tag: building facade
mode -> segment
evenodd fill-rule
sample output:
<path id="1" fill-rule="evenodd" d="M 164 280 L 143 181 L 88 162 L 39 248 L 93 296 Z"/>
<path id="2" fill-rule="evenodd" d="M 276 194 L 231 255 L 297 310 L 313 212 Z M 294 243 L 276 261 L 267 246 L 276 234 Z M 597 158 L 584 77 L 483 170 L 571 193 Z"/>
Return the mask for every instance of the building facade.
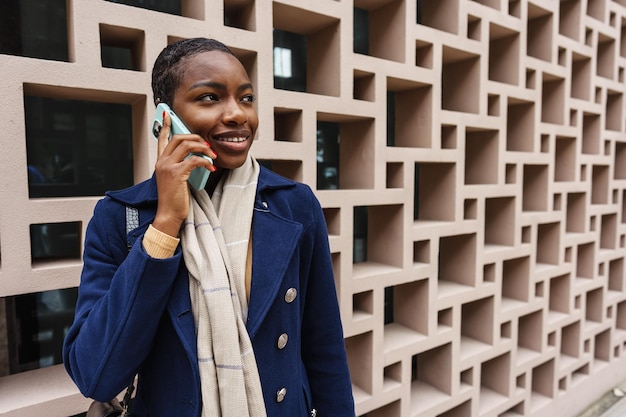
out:
<path id="1" fill-rule="evenodd" d="M 60 355 L 63 337 L 72 320 L 81 266 L 82 240 L 95 203 L 107 190 L 125 187 L 150 177 L 156 157 L 156 144 L 148 132 L 154 109 L 150 89 L 150 66 L 162 48 L 174 40 L 198 36 L 215 37 L 231 47 L 247 69 L 257 92 L 260 126 L 252 151 L 261 162 L 282 175 L 309 184 L 316 192 L 326 216 L 358 417 L 459 417 L 574 416 L 590 402 L 626 378 L 626 118 L 625 114 L 626 0 L 4 0 L 0 9 L 0 123 L 3 133 L 0 168 L 0 416 L 80 416 L 88 406 L 65 372 Z"/>

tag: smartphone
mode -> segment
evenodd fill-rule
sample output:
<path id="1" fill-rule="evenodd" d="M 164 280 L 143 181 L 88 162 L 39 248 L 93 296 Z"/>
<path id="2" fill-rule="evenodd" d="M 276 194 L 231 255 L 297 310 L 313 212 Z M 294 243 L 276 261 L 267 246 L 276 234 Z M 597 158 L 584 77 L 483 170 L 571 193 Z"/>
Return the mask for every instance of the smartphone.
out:
<path id="1" fill-rule="evenodd" d="M 175 134 L 189 134 L 191 133 L 181 120 L 166 103 L 161 103 L 157 105 L 152 127 L 152 135 L 157 141 L 163 124 L 163 112 L 165 111 L 169 114 L 171 122 L 171 131 L 169 139 Z M 191 172 L 188 181 L 195 190 L 203 190 L 210 174 L 209 170 L 203 167 L 196 167 Z M 212 163 L 212 159 L 206 155 L 198 153 L 188 154 L 187 158 L 193 155 L 200 156 L 208 160 Z"/>

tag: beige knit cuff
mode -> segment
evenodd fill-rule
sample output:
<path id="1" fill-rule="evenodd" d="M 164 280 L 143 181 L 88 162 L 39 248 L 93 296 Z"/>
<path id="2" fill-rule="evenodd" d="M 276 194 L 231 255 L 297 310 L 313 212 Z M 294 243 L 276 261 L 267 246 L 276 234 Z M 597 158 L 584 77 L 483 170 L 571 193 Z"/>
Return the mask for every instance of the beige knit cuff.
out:
<path id="1" fill-rule="evenodd" d="M 147 253 L 152 257 L 161 259 L 171 257 L 174 253 L 180 241 L 180 239 L 171 236 L 158 230 L 151 225 L 150 224 L 143 238 L 143 245 Z"/>

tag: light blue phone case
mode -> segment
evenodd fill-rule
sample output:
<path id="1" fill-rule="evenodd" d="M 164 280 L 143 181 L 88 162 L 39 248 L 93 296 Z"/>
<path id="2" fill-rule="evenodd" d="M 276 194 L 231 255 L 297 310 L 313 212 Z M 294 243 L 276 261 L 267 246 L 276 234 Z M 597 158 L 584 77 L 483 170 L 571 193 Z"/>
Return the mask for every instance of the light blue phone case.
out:
<path id="1" fill-rule="evenodd" d="M 171 122 L 171 132 L 170 137 L 175 134 L 187 134 L 191 133 L 189 130 L 180 119 L 166 103 L 159 103 L 156 109 L 152 127 L 152 134 L 154 138 L 158 140 L 158 137 L 163 124 L 163 112 L 165 111 L 169 114 Z M 195 190 L 203 190 L 210 174 L 209 170 L 203 167 L 196 167 L 191 172 L 188 181 Z M 205 154 L 190 154 L 186 157 L 188 158 L 193 155 L 200 156 L 212 162 L 214 161 Z"/>

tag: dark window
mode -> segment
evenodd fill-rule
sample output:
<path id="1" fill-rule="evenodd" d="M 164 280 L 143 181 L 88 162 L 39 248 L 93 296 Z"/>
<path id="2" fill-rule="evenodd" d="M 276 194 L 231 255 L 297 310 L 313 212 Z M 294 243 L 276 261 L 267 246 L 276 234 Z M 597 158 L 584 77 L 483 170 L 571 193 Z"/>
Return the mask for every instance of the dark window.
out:
<path id="1" fill-rule="evenodd" d="M 395 146 L 395 115 L 396 111 L 395 109 L 396 97 L 396 93 L 392 91 L 388 91 L 387 94 L 387 146 Z"/>
<path id="2" fill-rule="evenodd" d="M 132 52 L 130 48 L 120 47 L 101 45 L 101 56 L 102 66 L 107 68 L 122 69 L 132 70 L 135 68 L 133 67 Z"/>
<path id="3" fill-rule="evenodd" d="M 420 215 L 419 211 L 420 181 L 420 164 L 415 162 L 414 181 L 414 191 L 413 195 L 414 201 L 414 211 L 413 216 L 414 220 L 419 220 L 419 215 Z"/>
<path id="4" fill-rule="evenodd" d="M 353 263 L 361 263 L 367 261 L 368 227 L 368 208 L 365 206 L 355 206 L 353 210 Z"/>
<path id="5" fill-rule="evenodd" d="M 12 374 L 62 363 L 62 347 L 64 338 L 73 321 L 77 295 L 77 288 L 54 290 L 44 292 L 6 297 L 0 303 L 5 305 L 8 335 L 8 351 L 9 373 Z M 0 370 L 7 367 L 0 364 Z"/>
<path id="6" fill-rule="evenodd" d="M 103 195 L 105 191 L 127 187 L 133 184 L 132 125 L 132 110 L 130 105 L 47 98 L 32 96 L 25 96 L 25 112 L 29 194 L 30 198 L 49 197 L 98 196 Z"/>
<path id="7" fill-rule="evenodd" d="M 422 24 L 423 17 L 422 14 L 422 4 L 423 0 L 417 0 L 416 5 L 416 23 L 418 24 Z"/>
<path id="8" fill-rule="evenodd" d="M 31 260 L 34 264 L 39 261 L 44 261 L 60 259 L 80 259 L 81 241 L 81 222 L 64 222 L 62 223 L 30 224 L 31 250 Z"/>
<path id="9" fill-rule="evenodd" d="M 5 54 L 61 61 L 68 61 L 67 11 L 66 0 L 2 0 L 2 10 L 0 14 L 0 53 Z"/>
<path id="10" fill-rule="evenodd" d="M 274 66 L 274 88 L 292 91 L 306 92 L 307 86 L 306 58 L 307 56 L 307 36 L 279 30 L 274 30 L 273 35 L 274 48 L 273 52 Z"/>
<path id="11" fill-rule="evenodd" d="M 384 324 L 390 324 L 394 322 L 394 287 L 385 287 L 384 292 Z"/>
<path id="12" fill-rule="evenodd" d="M 181 0 L 105 0 L 114 3 L 116 3 L 143 8 L 145 9 L 167 13 L 177 15 L 182 15 Z"/>
<path id="13" fill-rule="evenodd" d="M 339 189 L 339 124 L 332 122 L 317 122 L 317 189 Z"/>
<path id="14" fill-rule="evenodd" d="M 353 41 L 354 43 L 353 48 L 355 53 L 367 55 L 369 54 L 369 12 L 366 10 L 358 8 L 354 8 L 354 26 Z"/>
<path id="15" fill-rule="evenodd" d="M 145 71 L 144 57 L 145 53 L 145 32 L 141 30 L 105 24 L 99 24 L 100 33 L 101 61 L 103 67 L 109 68 L 140 71 Z"/>

